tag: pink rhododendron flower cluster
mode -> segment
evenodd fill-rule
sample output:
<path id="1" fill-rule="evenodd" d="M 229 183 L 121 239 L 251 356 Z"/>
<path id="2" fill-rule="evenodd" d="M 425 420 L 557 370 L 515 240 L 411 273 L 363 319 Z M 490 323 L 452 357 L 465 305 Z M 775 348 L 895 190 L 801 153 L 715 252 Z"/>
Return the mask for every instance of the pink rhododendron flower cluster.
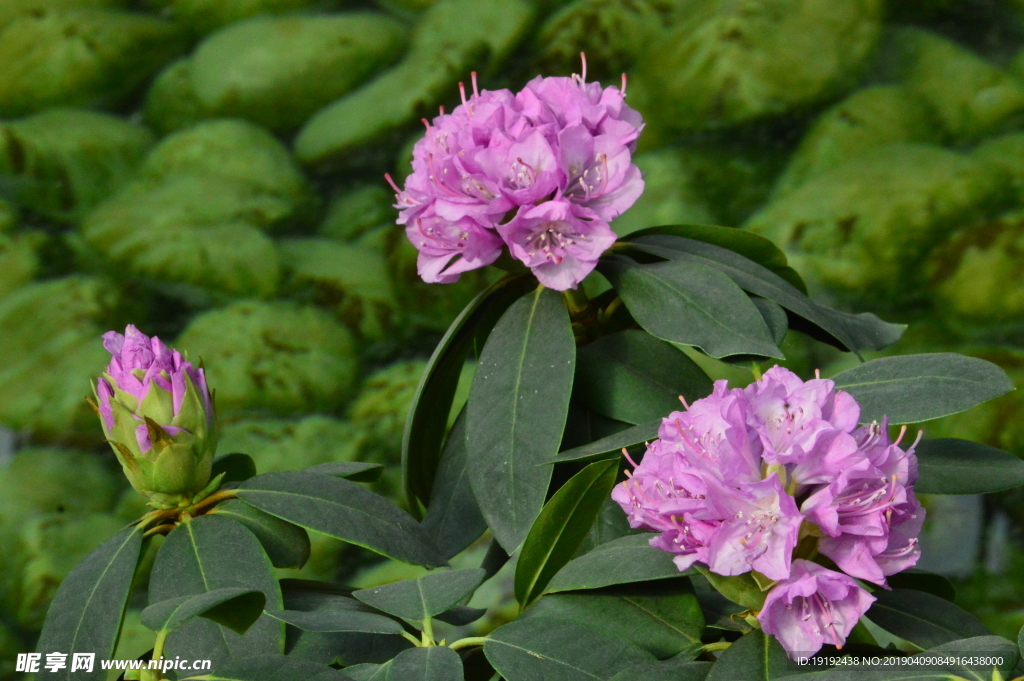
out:
<path id="1" fill-rule="evenodd" d="M 698 562 L 719 575 L 734 576 L 754 570 L 775 582 L 758 617 L 765 632 L 774 634 L 791 654 L 811 655 L 825 643 L 841 645 L 874 599 L 853 578 L 885 586 L 885 577 L 915 565 L 920 554 L 917 538 L 926 515 L 912 492 L 917 475 L 914 446 L 904 450 L 889 438 L 887 422 L 859 426 L 860 407 L 849 394 L 836 389 L 832 381 L 818 378 L 805 382 L 785 368 L 775 367 L 747 388 L 728 389 L 726 380 L 716 382 L 713 394 L 664 419 L 657 440 L 650 443 L 642 461 L 613 494 L 634 527 L 658 531 L 650 544 L 675 554 L 674 561 L 681 571 Z M 809 561 L 817 553 L 830 558 L 845 575 Z"/>
<path id="2" fill-rule="evenodd" d="M 464 272 L 494 263 L 507 245 L 511 256 L 528 266 L 543 285 L 558 290 L 573 288 L 595 267 L 598 258 L 617 238 L 608 224 L 634 203 L 645 187 L 639 170 L 630 160 L 643 124 L 641 116 L 624 103 L 624 90 L 585 82 L 584 76 L 535 78 L 516 94 L 508 90 L 478 92 L 474 73 L 473 93 L 468 99 L 462 87 L 463 104 L 427 123 L 427 135 L 414 146 L 413 171 L 402 190 L 395 186 L 400 217 L 411 243 L 419 250 L 418 271 L 425 282 L 451 283 Z"/>

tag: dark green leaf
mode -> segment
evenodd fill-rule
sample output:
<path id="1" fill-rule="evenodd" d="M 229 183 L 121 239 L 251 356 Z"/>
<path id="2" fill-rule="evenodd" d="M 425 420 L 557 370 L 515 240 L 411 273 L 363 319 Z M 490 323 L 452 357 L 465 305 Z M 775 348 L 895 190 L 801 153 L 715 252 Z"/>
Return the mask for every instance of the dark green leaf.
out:
<path id="1" fill-rule="evenodd" d="M 430 504 L 423 518 L 423 528 L 432 538 L 446 558 L 451 558 L 465 549 L 483 534 L 487 527 L 470 484 L 466 450 L 465 411 L 463 409 L 454 423 L 444 446 L 430 498 Z"/>
<path id="2" fill-rule="evenodd" d="M 195 617 L 203 617 L 229 628 L 239 634 L 244 634 L 248 629 L 261 615 L 267 598 L 261 591 L 238 587 L 227 587 L 192 596 L 182 596 L 153 604 L 141 612 L 141 624 L 156 632 L 172 632 Z"/>
<path id="3" fill-rule="evenodd" d="M 341 539 L 404 562 L 431 567 L 446 566 L 447 562 L 421 527 L 411 516 L 388 500 L 351 481 L 304 472 L 278 472 L 260 475 L 245 482 L 237 491 L 241 499 L 259 509 L 293 523 Z"/>
<path id="4" fill-rule="evenodd" d="M 725 576 L 710 572 L 708 569 L 698 564 L 693 567 L 720 593 L 732 602 L 752 610 L 759 610 L 763 606 L 766 595 L 762 590 L 749 572 L 733 576 Z"/>
<path id="5" fill-rule="evenodd" d="M 293 610 L 267 611 L 267 615 L 305 631 L 318 632 L 354 632 L 384 634 L 402 634 L 405 630 L 399 622 L 382 615 L 350 609 L 340 610 L 321 610 L 306 612 Z"/>
<path id="6" fill-rule="evenodd" d="M 712 380 L 685 354 L 670 344 L 639 330 L 627 330 L 604 337 L 582 348 L 579 353 L 572 396 L 591 409 L 608 417 L 631 424 L 637 424 L 664 417 L 682 408 L 679 397 L 692 401 L 709 395 L 713 388 Z"/>
<path id="7" fill-rule="evenodd" d="M 707 676 L 707 681 L 771 681 L 795 673 L 792 669 L 785 651 L 775 638 L 756 629 L 742 636 L 723 652 Z"/>
<path id="8" fill-rule="evenodd" d="M 775 345 L 768 328 L 751 300 L 729 277 L 714 269 L 699 264 L 668 261 L 642 265 L 624 257 L 612 255 L 603 257 L 597 269 L 610 281 L 638 323 L 651 334 L 664 340 L 698 347 L 711 356 L 718 358 L 734 355 L 753 355 L 782 358 L 783 354 Z"/>
<path id="9" fill-rule="evenodd" d="M 255 463 L 250 456 L 242 453 L 231 453 L 216 457 L 212 463 L 211 478 L 223 473 L 222 483 L 244 481 L 256 475 L 257 471 Z"/>
<path id="10" fill-rule="evenodd" d="M 565 681 L 605 681 L 624 669 L 655 660 L 651 654 L 619 637 L 612 637 L 594 628 L 565 620 L 542 617 L 530 617 L 516 620 L 495 630 L 484 646 L 484 652 L 488 660 L 506 681 L 536 681 L 542 679 Z"/>
<path id="11" fill-rule="evenodd" d="M 168 535 L 155 559 L 149 585 L 150 602 L 157 603 L 185 596 L 195 596 L 225 588 L 238 587 L 258 590 L 264 594 L 267 608 L 276 609 L 281 608 L 281 594 L 269 560 L 254 535 L 240 524 L 224 516 L 206 515 L 184 523 Z M 283 652 L 284 628 L 282 624 L 263 615 L 242 635 L 206 619 L 193 619 L 168 636 L 164 655 L 213 660 L 214 672 L 233 658 L 241 659 Z"/>
<path id="12" fill-rule="evenodd" d="M 505 310 L 535 285 L 533 277 L 506 276 L 475 297 L 460 314 L 445 333 L 428 362 L 410 406 L 403 437 L 402 452 L 403 479 L 409 507 L 418 515 L 418 503 L 429 506 L 434 477 L 440 458 L 449 416 L 463 365 L 477 344 L 482 344 L 493 327 Z"/>
<path id="13" fill-rule="evenodd" d="M 350 667 L 346 667 L 344 671 L 351 677 L 353 681 L 386 681 L 391 662 L 389 661 L 383 664 L 372 664 L 368 663 L 360 664 Z"/>
<path id="14" fill-rule="evenodd" d="M 806 285 L 798 273 L 789 266 L 784 252 L 770 240 L 742 229 L 726 227 L 702 225 L 677 225 L 650 228 L 631 233 L 625 241 L 634 241 L 656 235 L 666 235 L 710 244 L 733 252 L 770 270 L 803 293 L 807 293 Z"/>
<path id="15" fill-rule="evenodd" d="M 753 627 L 738 615 L 747 612 L 748 609 L 729 600 L 713 587 L 700 573 L 689 576 L 705 619 L 706 627 L 733 631 L 750 632 Z"/>
<path id="16" fill-rule="evenodd" d="M 589 465 L 575 475 L 552 496 L 535 521 L 523 545 L 516 567 L 514 591 L 521 608 L 525 608 L 542 594 L 550 579 L 571 559 L 587 536 L 615 482 L 617 461 L 601 461 Z"/>
<path id="17" fill-rule="evenodd" d="M 610 681 L 703 681 L 707 676 L 712 666 L 711 662 L 697 662 L 669 660 L 662 662 L 644 664 L 621 671 L 613 677 Z"/>
<path id="18" fill-rule="evenodd" d="M 834 669 L 815 677 L 813 681 L 952 681 L 959 679 L 970 681 L 993 681 L 992 665 L 969 664 L 970 659 L 964 659 L 968 664 L 958 665 L 933 665 L 923 662 L 909 662 L 898 666 L 845 666 Z M 954 657 L 1001 658 L 1003 663 L 997 666 L 1004 679 L 1010 679 L 1009 675 L 1018 659 L 1016 647 L 1009 641 L 1000 637 L 990 635 L 953 641 L 908 658 L 912 661 L 916 658 Z"/>
<path id="19" fill-rule="evenodd" d="M 485 581 L 496 575 L 509 560 L 510 556 L 501 546 L 497 541 L 491 540 L 488 550 L 481 563 L 481 569 L 485 569 Z"/>
<path id="20" fill-rule="evenodd" d="M 391 663 L 387 673 L 387 681 L 463 681 L 463 666 L 461 658 L 457 652 L 447 647 L 425 647 L 410 649 L 399 654 Z"/>
<path id="21" fill-rule="evenodd" d="M 588 553 L 576 558 L 563 567 L 548 584 L 547 591 L 552 592 L 600 588 L 618 584 L 649 581 L 679 577 L 681 573 L 673 562 L 671 553 L 649 546 L 650 532 L 620 538 L 599 546 Z"/>
<path id="22" fill-rule="evenodd" d="M 659 659 L 677 656 L 681 659 L 692 659 L 700 652 L 704 623 L 703 616 L 689 580 L 684 577 L 668 582 L 631 584 L 577 593 L 547 594 L 527 611 L 527 617 L 558 618 L 588 625 L 643 648 Z"/>
<path id="23" fill-rule="evenodd" d="M 460 570 L 438 571 L 427 574 L 420 578 L 396 582 L 353 592 L 353 597 L 377 609 L 392 615 L 417 622 L 446 611 L 474 592 L 483 581 L 486 573 L 482 568 Z"/>
<path id="24" fill-rule="evenodd" d="M 649 422 L 635 426 L 601 439 L 589 444 L 561 452 L 550 463 L 573 462 L 588 462 L 602 459 L 619 458 L 621 449 L 643 444 L 657 438 L 663 419 L 659 418 Z"/>
<path id="25" fill-rule="evenodd" d="M 1002 368 L 984 360 L 952 353 L 935 353 L 887 357 L 873 360 L 842 372 L 833 377 L 837 387 L 849 392 L 861 405 L 861 422 L 869 422 L 887 416 L 891 423 L 899 424 L 919 422 L 963 411 L 1015 389 Z"/>
<path id="26" fill-rule="evenodd" d="M 241 524 L 251 531 L 260 542 L 275 568 L 301 568 L 310 556 L 310 543 L 309 536 L 303 528 L 259 510 L 239 500 L 229 500 L 218 504 L 210 514 L 226 516 Z"/>
<path id="27" fill-rule="evenodd" d="M 458 605 L 434 617 L 439 620 L 455 626 L 464 626 L 472 623 L 478 620 L 486 614 L 486 609 L 482 609 Z"/>
<path id="28" fill-rule="evenodd" d="M 471 485 L 484 517 L 497 539 L 507 551 L 512 552 L 521 544 L 544 503 L 552 471 L 551 467 L 538 465 L 551 460 L 557 452 L 562 438 L 570 398 L 575 361 L 575 342 L 568 313 L 561 296 L 555 291 L 540 287 L 536 291 L 513 304 L 497 323 L 482 352 L 467 404 L 467 442 Z"/>
<path id="29" fill-rule="evenodd" d="M 125 529 L 89 553 L 66 577 L 55 595 L 47 615 L 36 649 L 43 654 L 57 651 L 71 655 L 75 653 L 93 653 L 99 658 L 112 658 L 114 652 L 123 615 L 142 548 L 142 532 L 135 527 Z M 70 666 L 55 673 L 47 673 L 47 678 L 100 680 L 106 676 L 97 664 L 93 673 L 77 672 L 71 675 Z"/>
<path id="30" fill-rule="evenodd" d="M 950 438 L 922 440 L 915 449 L 918 460 L 919 478 L 915 485 L 915 492 L 932 494 L 983 494 L 1012 488 L 1024 484 L 1024 461 L 1009 453 L 986 445 L 965 440 Z"/>
<path id="31" fill-rule="evenodd" d="M 576 555 L 592 552 L 596 548 L 615 540 L 628 536 L 646 534 L 645 530 L 630 527 L 628 517 L 616 501 L 609 496 L 603 502 L 598 517 Z"/>
<path id="32" fill-rule="evenodd" d="M 888 591 L 877 589 L 873 594 L 877 599 L 865 615 L 874 623 L 888 632 L 906 640 L 925 650 L 963 638 L 989 635 L 988 631 L 975 616 L 944 599 L 926 592 L 903 589 Z"/>
<path id="33" fill-rule="evenodd" d="M 774 341 L 777 346 L 781 344 L 785 338 L 789 327 L 787 314 L 783 308 L 769 299 L 754 295 L 751 299 L 769 330 Z"/>
<path id="34" fill-rule="evenodd" d="M 893 589 L 910 589 L 929 593 L 951 602 L 955 601 L 956 594 L 955 587 L 946 577 L 914 568 L 911 568 L 887 577 L 886 582 Z"/>
<path id="35" fill-rule="evenodd" d="M 380 464 L 360 462 L 328 462 L 304 469 L 308 472 L 323 475 L 342 478 L 358 482 L 376 482 L 380 480 L 384 467 Z"/>
<path id="36" fill-rule="evenodd" d="M 798 323 L 793 326 L 822 340 L 853 351 L 864 349 L 881 349 L 897 341 L 903 334 L 904 326 L 884 322 L 871 313 L 853 314 L 833 310 L 810 300 L 804 292 L 773 272 L 743 256 L 717 246 L 689 239 L 660 236 L 640 239 L 636 247 L 658 256 L 680 262 L 711 267 L 730 277 L 741 288 L 753 294 L 775 302 L 811 324 L 815 328 L 806 328 Z"/>
<path id="37" fill-rule="evenodd" d="M 351 677 L 342 672 L 316 663 L 281 655 L 263 655 L 233 661 L 212 673 L 201 676 L 188 677 L 185 681 L 193 679 L 200 681 L 352 681 Z"/>

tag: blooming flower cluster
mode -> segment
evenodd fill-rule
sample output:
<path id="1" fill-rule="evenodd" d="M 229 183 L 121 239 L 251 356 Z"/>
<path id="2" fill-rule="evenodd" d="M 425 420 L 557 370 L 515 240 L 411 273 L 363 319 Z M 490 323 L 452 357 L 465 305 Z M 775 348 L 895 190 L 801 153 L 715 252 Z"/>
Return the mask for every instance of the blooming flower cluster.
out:
<path id="1" fill-rule="evenodd" d="M 729 389 L 725 381 L 716 382 L 713 394 L 666 418 L 640 464 L 613 493 L 633 527 L 658 531 L 650 544 L 675 554 L 674 561 L 681 571 L 700 561 L 712 572 L 730 577 L 755 570 L 774 583 L 758 616 L 764 632 L 774 634 L 791 654 L 811 655 L 825 643 L 841 645 L 874 599 L 853 578 L 885 586 L 885 577 L 915 565 L 920 554 L 917 538 L 926 515 L 912 492 L 917 473 L 913 445 L 906 451 L 889 438 L 887 422 L 859 426 L 860 407 L 849 394 L 835 389 L 833 381 L 818 378 L 805 382 L 787 369 L 775 367 L 749 387 Z M 845 574 L 836 572 L 808 560 L 818 553 L 830 558 Z"/>
<path id="2" fill-rule="evenodd" d="M 595 267 L 598 258 L 616 239 L 608 223 L 632 205 L 645 188 L 640 171 L 630 160 L 643 124 L 641 116 L 624 103 L 624 90 L 585 82 L 585 76 L 534 78 L 517 94 L 507 90 L 478 92 L 474 73 L 473 93 L 468 99 L 461 85 L 463 104 L 427 123 L 427 134 L 414 146 L 413 171 L 402 190 L 395 186 L 400 217 L 411 243 L 419 250 L 418 271 L 425 282 L 451 283 L 463 272 L 494 263 L 507 245 L 512 256 L 529 267 L 543 285 L 558 290 L 573 288 Z"/>

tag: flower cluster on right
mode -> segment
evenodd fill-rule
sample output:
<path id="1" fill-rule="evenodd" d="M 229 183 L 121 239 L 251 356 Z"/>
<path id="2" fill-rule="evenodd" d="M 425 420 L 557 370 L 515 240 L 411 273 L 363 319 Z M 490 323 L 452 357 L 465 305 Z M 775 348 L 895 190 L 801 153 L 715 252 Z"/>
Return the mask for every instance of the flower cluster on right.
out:
<path id="1" fill-rule="evenodd" d="M 804 380 L 777 365 L 748 387 L 729 389 L 726 381 L 717 381 L 713 394 L 664 419 L 657 440 L 650 443 L 642 461 L 612 495 L 627 514 L 631 526 L 659 532 L 649 543 L 674 554 L 680 571 L 700 562 L 711 572 L 730 577 L 755 570 L 773 583 L 757 616 L 763 631 L 776 636 L 791 657 L 814 654 L 826 643 L 840 646 L 875 599 L 854 578 L 884 586 L 886 577 L 915 565 L 920 555 L 917 538 L 926 514 L 913 493 L 918 468 L 913 446 L 905 450 L 889 438 L 887 422 L 859 425 L 860 407 L 854 399 L 826 379 Z M 839 572 L 812 561 L 819 553 L 839 568 Z"/>

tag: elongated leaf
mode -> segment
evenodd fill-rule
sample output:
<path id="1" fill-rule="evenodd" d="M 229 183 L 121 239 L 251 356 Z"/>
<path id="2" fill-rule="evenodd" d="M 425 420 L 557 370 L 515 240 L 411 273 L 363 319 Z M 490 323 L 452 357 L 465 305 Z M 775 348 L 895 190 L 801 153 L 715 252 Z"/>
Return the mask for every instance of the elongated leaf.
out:
<path id="1" fill-rule="evenodd" d="M 954 585 L 944 576 L 913 568 L 886 577 L 887 585 L 895 589 L 908 589 L 926 592 L 951 602 L 955 601 L 956 593 Z"/>
<path id="2" fill-rule="evenodd" d="M 233 482 L 240 482 L 257 475 L 257 470 L 254 462 L 250 456 L 240 453 L 230 453 L 215 458 L 212 464 L 211 478 L 223 473 L 222 483 Z"/>
<path id="3" fill-rule="evenodd" d="M 142 549 L 142 532 L 136 528 L 127 528 L 102 544 L 86 556 L 66 577 L 55 595 L 47 615 L 36 649 L 43 654 L 57 651 L 71 655 L 75 653 L 93 653 L 99 658 L 112 658 L 132 582 Z M 46 674 L 47 678 L 74 680 L 101 680 L 106 675 L 96 664 L 94 673 L 70 672 L 70 665 L 65 669 Z"/>
<path id="4" fill-rule="evenodd" d="M 673 346 L 642 331 L 627 330 L 600 339 L 584 347 L 579 353 L 573 390 L 574 397 L 594 411 L 614 419 L 632 424 L 638 424 L 665 417 L 671 412 L 681 410 L 680 395 L 691 402 L 710 394 L 713 388 L 711 379 L 686 355 Z"/>
<path id="5" fill-rule="evenodd" d="M 807 293 L 806 285 L 798 273 L 789 266 L 785 253 L 770 240 L 742 229 L 727 227 L 703 225 L 675 225 L 649 228 L 632 233 L 624 240 L 629 241 L 644 241 L 645 237 L 658 236 L 668 236 L 697 241 L 731 251 L 768 269 L 803 293 Z"/>
<path id="6" fill-rule="evenodd" d="M 648 545 L 652 534 L 646 533 L 620 538 L 599 546 L 566 564 L 552 579 L 546 589 L 548 593 L 588 589 L 596 589 L 612 585 L 675 578 L 681 575 L 669 553 Z"/>
<path id="7" fill-rule="evenodd" d="M 387 673 L 387 681 L 463 681 L 463 666 L 462 661 L 458 653 L 447 647 L 427 647 L 425 648 L 414 648 L 400 653 L 391 663 Z"/>
<path id="8" fill-rule="evenodd" d="M 225 516 L 243 525 L 257 537 L 274 566 L 278 568 L 301 568 L 309 558 L 311 548 L 308 534 L 303 528 L 259 510 L 239 500 L 229 500 L 218 504 L 210 514 Z"/>
<path id="9" fill-rule="evenodd" d="M 525 541 L 516 568 L 514 587 L 516 597 L 523 609 L 540 596 L 553 576 L 571 559 L 588 534 L 615 482 L 617 461 L 603 461 L 591 464 L 575 475 L 557 491 L 540 513 Z"/>
<path id="10" fill-rule="evenodd" d="M 749 572 L 733 576 L 725 576 L 711 572 L 705 567 L 699 564 L 693 567 L 716 590 L 732 602 L 755 611 L 759 610 L 763 606 L 766 595 Z"/>
<path id="11" fill-rule="evenodd" d="M 1001 658 L 1001 664 L 996 665 L 1004 679 L 1011 678 L 1010 673 L 1017 661 L 1016 648 L 1010 641 L 996 636 L 984 636 L 957 640 L 909 657 L 903 664 L 897 665 L 870 666 L 856 665 L 838 667 L 815 677 L 813 681 L 955 681 L 961 679 L 967 681 L 993 681 L 993 665 L 979 663 Z M 955 661 L 959 656 L 961 664 L 947 664 Z M 931 660 L 942 660 L 941 664 L 934 664 Z"/>
<path id="12" fill-rule="evenodd" d="M 988 361 L 952 353 L 935 353 L 889 357 L 873 360 L 842 372 L 833 377 L 837 387 L 849 392 L 861 405 L 861 422 L 868 422 L 888 416 L 891 423 L 899 424 L 919 422 L 963 411 L 1013 390 L 1013 385 L 1002 369 Z"/>
<path id="13" fill-rule="evenodd" d="M 428 507 L 436 469 L 439 462 L 447 424 L 462 368 L 471 351 L 484 342 L 493 327 L 505 310 L 534 286 L 534 278 L 508 276 L 497 282 L 474 298 L 460 314 L 445 333 L 428 362 L 410 406 L 403 436 L 402 451 L 403 480 L 408 504 L 413 513 L 418 514 L 418 502 Z"/>
<path id="14" fill-rule="evenodd" d="M 185 681 L 353 681 L 346 673 L 326 666 L 303 660 L 281 655 L 263 655 L 245 659 L 235 660 L 212 673 L 199 676 L 189 676 Z"/>
<path id="15" fill-rule="evenodd" d="M 352 592 L 353 597 L 379 610 L 398 617 L 418 622 L 448 610 L 474 591 L 483 581 L 486 574 L 485 570 L 479 568 L 461 570 L 437 571 L 416 579 L 402 581 Z"/>
<path id="16" fill-rule="evenodd" d="M 684 577 L 668 582 L 630 584 L 583 592 L 550 594 L 543 597 L 527 611 L 527 617 L 552 617 L 588 625 L 609 635 L 624 639 L 662 659 L 673 657 L 680 659 L 693 659 L 701 650 L 701 639 L 704 629 L 704 618 L 689 580 Z"/>
<path id="17" fill-rule="evenodd" d="M 550 463 L 571 462 L 587 462 L 604 459 L 619 457 L 621 449 L 643 444 L 657 438 L 663 419 L 659 418 L 649 422 L 637 425 L 586 445 L 567 450 L 558 454 Z"/>
<path id="18" fill-rule="evenodd" d="M 349 675 L 353 681 L 386 681 L 391 662 L 389 661 L 383 664 L 375 664 L 365 663 L 345 668 L 345 673 Z"/>
<path id="19" fill-rule="evenodd" d="M 781 344 L 785 338 L 789 327 L 788 316 L 783 308 L 769 299 L 754 295 L 751 299 L 769 330 L 772 338 L 777 346 Z"/>
<path id="20" fill-rule="evenodd" d="M 926 592 L 903 589 L 888 591 L 879 589 L 873 594 L 877 599 L 865 615 L 881 628 L 926 650 L 959 639 L 977 636 L 985 636 L 990 633 L 975 616 L 944 599 Z"/>
<path id="21" fill-rule="evenodd" d="M 754 628 L 741 617 L 748 609 L 733 602 L 725 597 L 708 582 L 700 573 L 689 576 L 705 619 L 706 627 L 731 631 L 748 632 Z"/>
<path id="22" fill-rule="evenodd" d="M 304 472 L 278 472 L 260 475 L 245 482 L 236 492 L 242 500 L 261 510 L 293 523 L 364 547 L 400 561 L 431 567 L 445 566 L 447 562 L 421 527 L 411 516 L 388 500 L 351 481 Z"/>
<path id="23" fill-rule="evenodd" d="M 430 504 L 423 518 L 423 528 L 432 538 L 444 556 L 449 559 L 464 550 L 486 531 L 487 526 L 472 490 L 469 478 L 468 461 L 466 449 L 465 409 L 457 417 L 446 440 L 431 493 Z"/>
<path id="24" fill-rule="evenodd" d="M 404 629 L 400 623 L 390 618 L 373 613 L 338 609 L 340 610 L 320 610 L 309 612 L 291 610 L 269 611 L 265 614 L 273 618 L 306 631 L 317 632 L 352 632 L 386 634 L 402 634 Z"/>
<path id="25" fill-rule="evenodd" d="M 1024 484 L 1024 461 L 1004 451 L 982 444 L 960 439 L 944 438 L 920 441 L 916 449 L 918 461 L 919 478 L 915 486 L 916 492 L 932 494 L 983 494 L 1012 488 Z"/>
<path id="26" fill-rule="evenodd" d="M 376 482 L 381 478 L 384 468 L 381 464 L 358 462 L 328 462 L 308 468 L 306 472 L 342 478 L 358 482 Z"/>
<path id="27" fill-rule="evenodd" d="M 715 269 L 698 264 L 669 261 L 643 265 L 621 256 L 604 256 L 597 268 L 612 284 L 637 322 L 652 335 L 667 341 L 696 346 L 713 357 L 720 358 L 732 355 L 754 355 L 779 358 L 783 357 L 757 309 L 746 294 L 728 277 Z"/>
<path id="28" fill-rule="evenodd" d="M 588 553 L 601 546 L 618 539 L 628 536 L 647 534 L 645 530 L 630 528 L 628 517 L 623 511 L 620 505 L 609 495 L 603 502 L 599 514 L 586 538 L 576 555 Z"/>
<path id="29" fill-rule="evenodd" d="M 703 681 L 707 676 L 712 666 L 711 662 L 696 662 L 669 660 L 662 662 L 644 664 L 621 671 L 613 677 L 610 681 Z"/>
<path id="30" fill-rule="evenodd" d="M 685 263 L 699 264 L 715 268 L 728 276 L 744 290 L 777 303 L 808 322 L 819 330 L 810 329 L 798 324 L 793 327 L 847 350 L 883 349 L 900 339 L 905 326 L 886 323 L 871 313 L 851 314 L 830 309 L 809 299 L 806 293 L 768 269 L 748 258 L 723 248 L 691 239 L 660 236 L 652 236 L 640 239 L 637 247 L 659 256 Z"/>
<path id="31" fill-rule="evenodd" d="M 455 626 L 464 626 L 472 623 L 478 620 L 486 614 L 486 609 L 475 608 L 458 605 L 446 611 L 435 616 L 435 618 L 439 620 Z"/>
<path id="32" fill-rule="evenodd" d="M 786 652 L 774 637 L 756 630 L 743 635 L 722 653 L 706 678 L 710 681 L 771 681 L 795 673 L 791 668 Z"/>
<path id="33" fill-rule="evenodd" d="M 491 665 L 508 681 L 532 681 L 542 679 L 556 679 L 560 681 L 602 681 L 611 678 L 624 669 L 655 660 L 652 655 L 619 637 L 608 636 L 595 628 L 560 619 L 541 617 L 533 617 L 514 621 L 495 630 L 484 646 L 484 652 Z"/>
<path id="34" fill-rule="evenodd" d="M 497 539 L 507 551 L 513 552 L 524 539 L 544 503 L 552 471 L 550 467 L 537 465 L 551 460 L 557 452 L 562 438 L 570 398 L 575 361 L 575 343 L 569 317 L 561 296 L 555 291 L 541 287 L 511 306 L 495 327 L 483 350 L 468 400 L 466 431 L 471 485 L 484 517 Z"/>
<path id="35" fill-rule="evenodd" d="M 227 587 L 192 596 L 182 596 L 153 604 L 141 612 L 141 624 L 156 632 L 172 632 L 195 617 L 203 617 L 226 627 L 242 635 L 260 616 L 267 599 L 261 591 L 239 587 Z"/>
<path id="36" fill-rule="evenodd" d="M 271 564 L 255 536 L 240 524 L 224 516 L 206 515 L 184 523 L 168 535 L 154 562 L 149 587 L 149 599 L 154 604 L 185 596 L 195 596 L 226 588 L 240 587 L 261 591 L 266 599 L 266 607 L 278 610 L 281 606 L 281 593 L 272 572 Z M 212 660 L 215 672 L 232 660 L 284 652 L 284 626 L 279 622 L 262 615 L 243 635 L 205 619 L 192 619 L 168 636 L 164 655 L 170 659 L 176 656 Z"/>

